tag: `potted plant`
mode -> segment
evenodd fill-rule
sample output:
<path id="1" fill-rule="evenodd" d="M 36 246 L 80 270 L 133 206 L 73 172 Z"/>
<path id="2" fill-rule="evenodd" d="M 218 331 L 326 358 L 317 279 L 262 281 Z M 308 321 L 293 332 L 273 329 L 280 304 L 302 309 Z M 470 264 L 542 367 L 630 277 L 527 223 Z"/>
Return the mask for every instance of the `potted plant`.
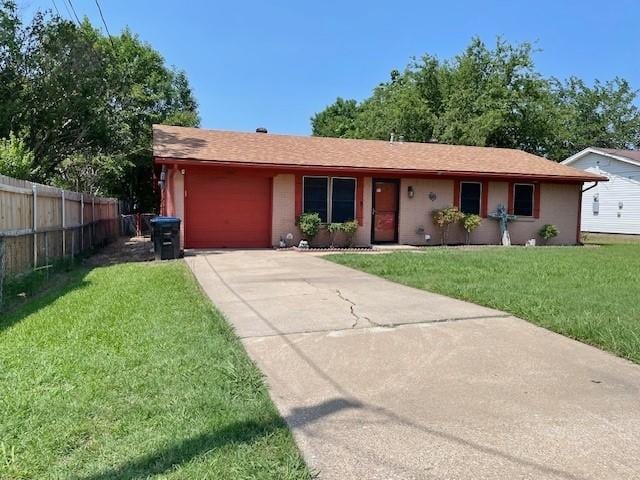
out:
<path id="1" fill-rule="evenodd" d="M 551 224 L 545 224 L 539 229 L 538 234 L 543 240 L 543 244 L 547 244 L 550 239 L 556 237 L 559 233 L 559 231 L 555 225 Z"/>
<path id="2" fill-rule="evenodd" d="M 302 213 L 298 218 L 297 225 L 302 235 L 310 244 L 319 231 L 322 222 L 319 214 L 315 213 Z"/>
<path id="3" fill-rule="evenodd" d="M 330 248 L 333 248 L 336 234 L 343 230 L 343 224 L 341 223 L 329 223 L 326 228 L 329 233 L 329 244 Z"/>
<path id="4" fill-rule="evenodd" d="M 358 229 L 358 224 L 357 220 L 349 220 L 351 221 L 344 222 L 341 229 L 345 234 L 347 247 L 352 247 L 354 237 Z"/>

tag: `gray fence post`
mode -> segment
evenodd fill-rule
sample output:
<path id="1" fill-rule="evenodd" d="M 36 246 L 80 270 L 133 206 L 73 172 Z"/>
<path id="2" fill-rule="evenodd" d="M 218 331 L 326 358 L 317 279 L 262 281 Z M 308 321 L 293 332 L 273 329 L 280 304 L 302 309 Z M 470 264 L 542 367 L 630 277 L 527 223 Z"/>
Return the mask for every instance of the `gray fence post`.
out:
<path id="1" fill-rule="evenodd" d="M 33 226 L 33 265 L 34 271 L 37 267 L 37 259 L 38 255 L 37 240 L 37 185 L 32 183 L 33 208 L 32 206 Z"/>
<path id="2" fill-rule="evenodd" d="M 4 285 L 5 257 L 5 241 L 4 236 L 0 236 L 0 309 L 2 308 L 4 299 Z"/>
<path id="3" fill-rule="evenodd" d="M 45 263 L 44 267 L 46 271 L 46 275 L 48 279 L 49 273 L 49 269 L 50 267 L 49 262 L 48 241 L 48 233 L 45 229 L 44 236 L 44 247 Z"/>
<path id="4" fill-rule="evenodd" d="M 65 227 L 66 229 L 65 206 L 65 193 L 63 189 L 61 191 L 61 212 L 62 234 L 62 259 L 64 260 L 66 253 L 66 232 Z"/>
<path id="5" fill-rule="evenodd" d="M 95 198 L 92 194 L 91 198 L 92 202 L 92 211 L 91 226 L 90 230 L 91 238 L 90 247 L 93 248 L 95 239 L 94 240 L 95 232 Z"/>
<path id="6" fill-rule="evenodd" d="M 82 252 L 84 249 L 84 194 L 81 194 L 81 218 L 80 225 L 81 223 L 80 238 L 80 245 L 79 252 Z"/>

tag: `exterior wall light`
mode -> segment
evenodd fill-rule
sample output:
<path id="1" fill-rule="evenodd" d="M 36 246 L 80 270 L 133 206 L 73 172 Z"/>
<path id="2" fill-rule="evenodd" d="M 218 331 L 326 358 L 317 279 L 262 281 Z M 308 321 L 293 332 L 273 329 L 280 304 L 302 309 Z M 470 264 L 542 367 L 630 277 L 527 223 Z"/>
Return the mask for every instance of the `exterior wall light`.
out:
<path id="1" fill-rule="evenodd" d="M 409 198 L 413 198 L 415 194 L 414 190 L 412 186 L 408 186 L 408 196 Z"/>

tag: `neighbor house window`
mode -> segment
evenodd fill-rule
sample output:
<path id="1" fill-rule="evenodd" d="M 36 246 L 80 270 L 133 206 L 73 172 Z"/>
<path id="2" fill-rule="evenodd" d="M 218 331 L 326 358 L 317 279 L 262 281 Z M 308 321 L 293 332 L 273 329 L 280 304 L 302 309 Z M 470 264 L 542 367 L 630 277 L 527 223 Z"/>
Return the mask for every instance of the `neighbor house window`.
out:
<path id="1" fill-rule="evenodd" d="M 462 213 L 480 215 L 481 209 L 481 204 L 482 184 L 478 182 L 460 182 L 460 210 Z"/>
<path id="2" fill-rule="evenodd" d="M 326 177 L 304 177 L 303 182 L 303 212 L 308 213 L 319 213 L 322 223 L 340 223 L 355 219 L 355 213 L 356 179 L 352 178 Z"/>
<path id="3" fill-rule="evenodd" d="M 514 204 L 513 213 L 518 216 L 533 216 L 534 202 L 534 184 L 514 184 L 514 194 L 513 192 Z"/>

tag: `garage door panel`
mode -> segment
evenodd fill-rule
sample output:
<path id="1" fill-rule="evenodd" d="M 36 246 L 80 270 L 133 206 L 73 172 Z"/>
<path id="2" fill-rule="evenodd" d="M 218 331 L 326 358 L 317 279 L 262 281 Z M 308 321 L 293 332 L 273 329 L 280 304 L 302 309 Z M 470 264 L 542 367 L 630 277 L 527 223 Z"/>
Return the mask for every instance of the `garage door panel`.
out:
<path id="1" fill-rule="evenodd" d="M 186 186 L 187 193 L 186 204 L 186 244 L 188 248 L 251 248 L 268 247 L 270 243 L 271 209 L 271 179 L 265 176 L 247 175 L 220 171 L 208 168 L 192 168 L 187 171 Z"/>

